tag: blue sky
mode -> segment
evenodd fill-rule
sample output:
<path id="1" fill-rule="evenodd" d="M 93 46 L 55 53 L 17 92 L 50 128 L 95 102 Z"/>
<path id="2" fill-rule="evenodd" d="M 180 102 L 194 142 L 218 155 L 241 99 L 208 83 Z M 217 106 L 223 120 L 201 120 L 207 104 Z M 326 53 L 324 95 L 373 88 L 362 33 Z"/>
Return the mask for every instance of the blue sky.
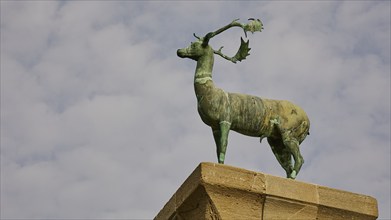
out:
<path id="1" fill-rule="evenodd" d="M 380 219 L 390 219 L 390 1 L 229 1 L 225 2 L 213 1 L 189 2 L 167 1 L 1 1 L 1 218 L 153 218 L 175 191 L 201 161 L 217 162 L 211 129 L 203 124 L 198 115 L 193 87 L 194 61 L 176 57 L 176 50 L 187 46 L 194 40 L 193 33 L 201 36 L 239 18 L 244 22 L 249 17 L 260 18 L 264 24 L 263 33 L 249 34 L 251 55 L 241 63 L 233 64 L 216 56 L 213 78 L 216 85 L 227 91 L 245 93 L 267 98 L 290 100 L 305 109 L 311 121 L 311 133 L 300 147 L 305 161 L 297 180 L 373 196 L 378 200 Z M 260 144 L 259 139 L 246 137 L 231 131 L 225 164 L 279 176 L 286 176 L 265 141 Z M 232 29 L 212 39 L 210 43 L 216 50 L 224 45 L 223 53 L 234 55 L 244 32 L 238 29 Z"/>

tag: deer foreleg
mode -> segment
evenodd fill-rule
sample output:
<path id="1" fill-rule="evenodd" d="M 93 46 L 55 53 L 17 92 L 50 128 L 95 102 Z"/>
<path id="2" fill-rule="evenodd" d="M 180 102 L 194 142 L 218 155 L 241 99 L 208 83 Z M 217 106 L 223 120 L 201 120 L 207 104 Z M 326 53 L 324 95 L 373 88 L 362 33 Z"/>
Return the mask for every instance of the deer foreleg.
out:
<path id="1" fill-rule="evenodd" d="M 223 164 L 224 164 L 225 157 L 227 145 L 228 143 L 228 136 L 231 124 L 232 123 L 230 123 L 226 121 L 222 121 L 221 123 L 220 121 L 219 128 L 217 129 L 213 129 L 213 133 L 216 145 L 217 155 L 218 159 L 218 163 Z"/>
<path id="2" fill-rule="evenodd" d="M 212 128 L 213 136 L 215 141 L 216 147 L 217 158 L 219 159 L 220 151 L 221 151 L 220 148 L 220 139 L 221 135 L 220 128 Z"/>

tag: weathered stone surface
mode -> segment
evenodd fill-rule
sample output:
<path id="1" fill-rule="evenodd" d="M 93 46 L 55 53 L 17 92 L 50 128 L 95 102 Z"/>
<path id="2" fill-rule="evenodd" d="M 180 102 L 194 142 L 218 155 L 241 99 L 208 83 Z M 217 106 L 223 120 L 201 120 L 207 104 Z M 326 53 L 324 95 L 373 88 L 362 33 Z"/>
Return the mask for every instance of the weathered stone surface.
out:
<path id="1" fill-rule="evenodd" d="M 376 219 L 378 215 L 377 202 L 373 197 L 325 187 L 321 186 L 246 170 L 230 166 L 212 163 L 201 163 L 187 179 L 161 210 L 155 218 L 157 220 L 208 219 L 293 219 Z"/>

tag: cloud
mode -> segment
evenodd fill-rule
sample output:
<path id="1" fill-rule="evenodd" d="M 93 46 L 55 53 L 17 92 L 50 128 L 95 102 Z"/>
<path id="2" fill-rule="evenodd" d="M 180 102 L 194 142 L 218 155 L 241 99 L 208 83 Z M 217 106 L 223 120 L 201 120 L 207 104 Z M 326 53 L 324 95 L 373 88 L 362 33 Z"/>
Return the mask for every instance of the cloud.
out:
<path id="1" fill-rule="evenodd" d="M 237 18 L 260 17 L 265 27 L 262 33 L 249 34 L 251 55 L 244 61 L 235 65 L 215 57 L 214 82 L 226 91 L 246 93 L 268 98 L 291 100 L 304 108 L 311 119 L 311 134 L 300 147 L 306 162 L 298 176 L 299 180 L 370 195 L 378 198 L 380 218 L 389 218 L 390 190 L 390 2 L 192 2 L 19 2 L 1 1 L 1 218 L 153 218 L 184 180 L 201 161 L 216 161 L 215 148 L 210 128 L 204 125 L 198 116 L 193 88 L 194 60 L 176 58 L 176 50 L 195 40 L 191 33 L 201 36 L 224 25 Z M 274 157 L 267 143 L 231 132 L 226 160 L 227 164 L 282 176 L 286 175 Z M 224 45 L 223 53 L 234 54 L 239 46 L 240 29 L 232 29 L 212 39 L 209 43 L 216 49 Z"/>

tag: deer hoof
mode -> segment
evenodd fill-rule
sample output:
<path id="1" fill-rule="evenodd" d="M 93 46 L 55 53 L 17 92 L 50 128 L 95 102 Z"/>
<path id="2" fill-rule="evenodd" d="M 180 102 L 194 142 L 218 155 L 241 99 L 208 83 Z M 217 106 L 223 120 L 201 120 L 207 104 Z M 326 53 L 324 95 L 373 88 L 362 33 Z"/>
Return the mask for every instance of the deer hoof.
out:
<path id="1" fill-rule="evenodd" d="M 289 178 L 294 179 L 296 178 L 296 174 L 297 175 L 295 170 L 293 170 L 292 173 L 291 173 Z"/>
<path id="2" fill-rule="evenodd" d="M 225 154 L 221 153 L 220 152 L 219 158 L 219 162 L 220 164 L 224 164 L 225 156 Z"/>

